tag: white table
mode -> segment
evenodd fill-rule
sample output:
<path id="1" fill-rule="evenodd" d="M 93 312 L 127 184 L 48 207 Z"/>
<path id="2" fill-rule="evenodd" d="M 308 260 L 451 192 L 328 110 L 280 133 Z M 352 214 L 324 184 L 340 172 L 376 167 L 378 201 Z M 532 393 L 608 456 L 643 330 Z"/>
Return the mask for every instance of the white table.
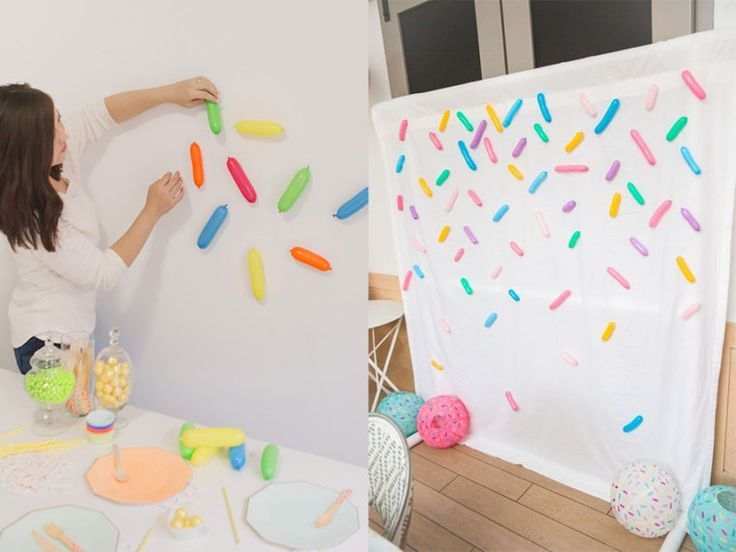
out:
<path id="1" fill-rule="evenodd" d="M 14 496 L 0 491 L 0 529 L 15 521 L 28 511 L 57 505 L 70 504 L 101 510 L 120 529 L 119 552 L 134 552 L 152 525 L 157 527 L 146 548 L 147 552 L 176 551 L 284 550 L 264 542 L 245 521 L 246 499 L 266 485 L 260 474 L 260 456 L 265 443 L 248 439 L 246 443 L 247 459 L 246 467 L 240 472 L 233 470 L 225 458 L 216 458 L 204 467 L 193 469 L 192 479 L 185 493 L 195 496 L 209 531 L 202 539 L 187 541 L 175 540 L 167 533 L 164 520 L 172 501 L 155 505 L 139 506 L 119 505 L 93 495 L 87 485 L 84 475 L 87 469 L 96 458 L 110 453 L 111 447 L 89 444 L 60 454 L 73 465 L 73 483 L 70 491 L 63 494 Z M 280 464 L 275 481 L 305 481 L 337 490 L 350 488 L 354 491 L 349 501 L 356 506 L 360 515 L 360 530 L 335 550 L 352 551 L 368 549 L 368 500 L 367 469 L 290 449 L 280 447 Z M 116 441 L 121 448 L 155 446 L 178 452 L 178 435 L 182 420 L 129 406 L 123 411 L 130 424 L 117 435 Z M 0 369 L 0 434 L 22 425 L 26 430 L 0 443 L 45 440 L 51 438 L 34 435 L 31 430 L 34 402 L 25 394 L 20 374 Z M 241 542 L 239 546 L 235 545 L 222 496 L 222 486 L 227 488 L 234 515 L 237 519 Z M 66 432 L 52 438 L 71 439 L 85 438 L 83 418 Z M 249 428 L 242 428 L 247 436 Z"/>
<path id="2" fill-rule="evenodd" d="M 387 387 L 399 392 L 398 388 L 387 375 L 395 345 L 399 334 L 403 318 L 403 306 L 401 302 L 390 300 L 369 300 L 368 305 L 368 313 L 369 317 L 368 326 L 371 337 L 371 349 L 368 356 L 369 376 L 376 384 L 376 391 L 371 411 L 375 411 L 379 402 L 381 395 L 384 391 L 388 393 Z M 390 340 L 389 348 L 383 366 L 378 365 L 377 350 L 388 340 Z M 379 343 L 376 343 L 375 334 L 375 329 L 388 323 L 393 323 L 392 327 Z"/>

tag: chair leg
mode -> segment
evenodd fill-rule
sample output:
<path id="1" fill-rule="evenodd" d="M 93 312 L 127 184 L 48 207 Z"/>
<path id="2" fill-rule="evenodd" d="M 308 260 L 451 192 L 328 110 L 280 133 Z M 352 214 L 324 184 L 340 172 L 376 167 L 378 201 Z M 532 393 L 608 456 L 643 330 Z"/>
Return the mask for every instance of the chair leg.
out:
<path id="1" fill-rule="evenodd" d="M 384 365 L 381 371 L 380 383 L 377 386 L 377 391 L 370 411 L 375 411 L 376 408 L 380 399 L 380 395 L 384 388 L 384 382 L 398 392 L 397 386 L 388 378 L 387 373 L 390 366 L 390 362 L 393 352 L 400 330 L 403 317 L 401 317 L 390 331 L 393 333 L 387 356 L 384 362 Z"/>
<path id="2" fill-rule="evenodd" d="M 413 504 L 413 484 L 410 488 L 410 495 L 407 501 L 407 504 L 395 536 L 393 542 L 398 548 L 403 549 L 406 539 L 411 521 L 412 508 Z"/>

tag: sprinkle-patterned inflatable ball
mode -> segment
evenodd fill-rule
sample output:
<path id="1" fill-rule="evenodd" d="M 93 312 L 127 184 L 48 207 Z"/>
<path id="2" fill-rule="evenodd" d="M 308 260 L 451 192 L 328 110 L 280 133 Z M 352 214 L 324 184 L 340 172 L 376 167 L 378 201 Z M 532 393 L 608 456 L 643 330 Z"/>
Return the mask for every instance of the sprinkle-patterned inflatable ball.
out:
<path id="1" fill-rule="evenodd" d="M 462 401 L 455 396 L 443 395 L 432 398 L 421 407 L 417 420 L 417 427 L 420 435 L 426 444 L 435 448 L 448 448 L 459 442 L 468 431 L 469 421 L 469 415 Z"/>
<path id="2" fill-rule="evenodd" d="M 424 400 L 416 394 L 402 391 L 389 394 L 380 403 L 377 409 L 377 412 L 387 416 L 393 420 L 403 432 L 404 437 L 408 437 L 417 432 L 417 416 L 424 402 Z"/>
<path id="3" fill-rule="evenodd" d="M 674 477 L 667 468 L 651 462 L 637 461 L 624 466 L 616 475 L 611 486 L 611 504 L 614 516 L 627 530 L 642 537 L 657 538 L 666 534 L 672 529 L 679 514 L 681 498 L 679 489 Z"/>
<path id="4" fill-rule="evenodd" d="M 691 503 L 688 513 L 688 532 L 699 552 L 730 552 L 736 550 L 736 487 L 720 486 L 711 486 L 700 491 Z"/>

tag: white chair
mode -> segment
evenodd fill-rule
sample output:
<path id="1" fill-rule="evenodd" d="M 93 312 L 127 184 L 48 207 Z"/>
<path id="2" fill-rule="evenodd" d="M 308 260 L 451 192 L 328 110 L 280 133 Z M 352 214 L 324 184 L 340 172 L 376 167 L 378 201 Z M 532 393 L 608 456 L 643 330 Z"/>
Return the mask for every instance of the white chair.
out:
<path id="1" fill-rule="evenodd" d="M 369 440 L 368 459 L 369 487 L 369 506 L 374 507 L 382 518 L 386 532 L 384 537 L 398 547 L 402 547 L 410 521 L 412 505 L 412 479 L 409 449 L 401 431 L 391 419 L 381 414 L 370 413 L 368 427 Z"/>
<path id="2" fill-rule="evenodd" d="M 400 390 L 389 377 L 388 372 L 393 353 L 400 331 L 403 318 L 403 306 L 400 301 L 386 300 L 368 300 L 368 327 L 371 338 L 371 349 L 368 356 L 369 376 L 376 384 L 376 391 L 370 411 L 375 411 L 379 403 L 382 393 L 398 392 Z M 376 344 L 375 329 L 390 323 L 394 323 L 392 327 L 380 341 Z M 378 364 L 378 350 L 386 342 L 390 343 L 383 367 Z"/>

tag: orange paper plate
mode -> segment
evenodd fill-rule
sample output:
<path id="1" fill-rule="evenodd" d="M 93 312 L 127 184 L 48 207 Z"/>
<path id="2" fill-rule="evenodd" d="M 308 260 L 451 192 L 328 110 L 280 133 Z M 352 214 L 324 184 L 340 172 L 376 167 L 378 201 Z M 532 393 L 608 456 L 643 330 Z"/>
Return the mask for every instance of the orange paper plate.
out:
<path id="1" fill-rule="evenodd" d="M 114 479 L 114 462 L 112 454 L 98 458 L 86 472 L 86 479 L 93 493 L 99 496 L 120 504 L 150 504 L 165 500 L 183 491 L 191 479 L 192 470 L 178 454 L 158 448 L 128 448 L 120 450 L 123 466 L 129 477 L 128 481 L 121 483 Z"/>

